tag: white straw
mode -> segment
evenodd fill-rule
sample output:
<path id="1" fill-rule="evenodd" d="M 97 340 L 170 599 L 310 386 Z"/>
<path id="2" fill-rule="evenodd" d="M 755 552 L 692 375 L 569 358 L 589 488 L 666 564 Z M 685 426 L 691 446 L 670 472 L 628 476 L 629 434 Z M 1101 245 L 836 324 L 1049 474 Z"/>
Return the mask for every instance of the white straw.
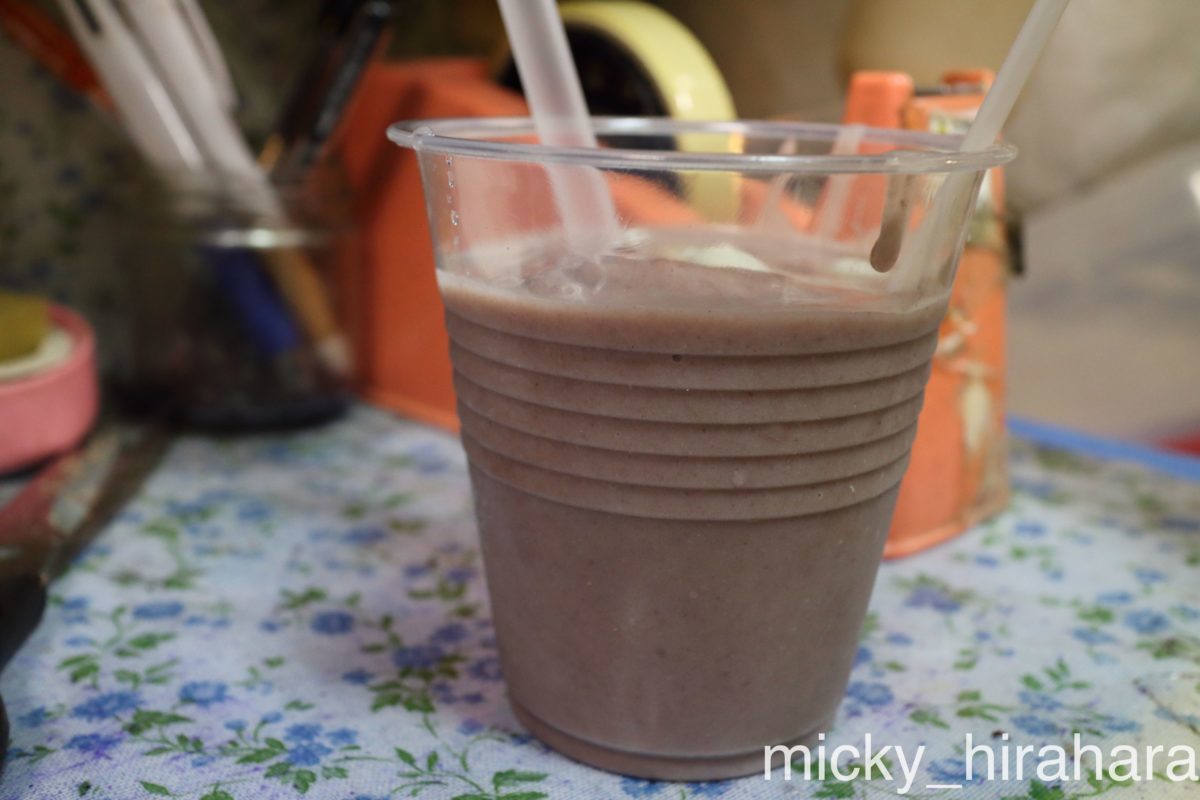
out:
<path id="1" fill-rule="evenodd" d="M 845 173 L 832 174 L 826 184 L 825 199 L 818 222 L 817 232 L 821 238 L 829 240 L 836 238 L 843 223 L 854 182 L 857 176 Z M 865 126 L 856 124 L 846 126 L 840 129 L 831 149 L 831 155 L 850 155 L 857 154 L 866 130 Z"/>
<path id="2" fill-rule="evenodd" d="M 834 174 L 828 180 L 816 222 L 816 232 L 822 239 L 831 240 L 835 238 L 843 222 L 855 175 L 851 174 Z M 790 182 L 796 176 L 787 172 L 781 172 L 770 183 L 757 217 L 751 225 L 752 230 L 764 232 L 786 232 L 792 230 L 792 224 L 780 207 Z M 830 155 L 845 155 L 857 153 L 866 128 L 861 125 L 848 125 L 840 128 L 830 151 Z M 793 138 L 787 138 L 776 151 L 780 155 L 794 155 L 797 151 L 797 141 Z"/>
<path id="3" fill-rule="evenodd" d="M 976 152 L 984 150 L 994 143 L 1070 0 L 1036 0 L 969 130 L 960 145 L 961 152 Z M 950 174 L 932 201 L 925 218 L 902 254 L 899 266 L 891 271 L 891 285 L 898 288 L 915 286 L 927 265 L 912 262 L 917 258 L 928 258 L 932 250 L 932 238 L 944 225 L 944 218 L 949 212 L 949 200 L 965 190 L 964 183 L 975 180 L 974 172 Z M 966 237 L 965 227 L 961 236 Z"/>
<path id="4" fill-rule="evenodd" d="M 1017 36 L 997 76 L 959 149 L 969 152 L 982 151 L 994 143 L 1064 11 L 1070 0 L 1037 0 Z"/>
<path id="5" fill-rule="evenodd" d="M 499 6 L 525 95 L 540 142 L 545 146 L 594 148 L 596 144 L 580 82 L 570 53 L 564 28 L 554 0 L 499 0 Z M 617 217 L 609 192 L 602 175 L 594 168 L 562 166 L 549 169 L 552 187 L 570 246 L 577 252 L 593 255 L 611 243 L 617 233 Z"/>
<path id="6" fill-rule="evenodd" d="M 786 216 L 779 207 L 789 184 L 793 176 L 789 173 L 782 172 L 774 177 L 769 184 L 757 217 L 751 225 L 751 229 L 757 231 L 787 231 L 791 227 Z M 777 150 L 777 155 L 795 155 L 797 148 L 797 144 L 795 138 L 786 138 Z"/>

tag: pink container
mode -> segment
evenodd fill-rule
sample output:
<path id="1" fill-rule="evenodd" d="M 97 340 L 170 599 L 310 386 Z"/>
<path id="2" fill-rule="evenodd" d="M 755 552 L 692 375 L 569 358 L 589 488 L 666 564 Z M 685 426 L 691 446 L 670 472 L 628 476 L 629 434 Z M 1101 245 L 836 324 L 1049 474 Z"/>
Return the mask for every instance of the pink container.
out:
<path id="1" fill-rule="evenodd" d="M 94 335 L 88 323 L 79 315 L 62 306 L 52 306 L 50 312 L 54 325 L 68 333 L 72 340 L 72 350 L 65 361 L 35 375 L 0 382 L 0 473 L 22 469 L 50 456 L 69 450 L 85 436 L 95 421 L 99 404 Z"/>

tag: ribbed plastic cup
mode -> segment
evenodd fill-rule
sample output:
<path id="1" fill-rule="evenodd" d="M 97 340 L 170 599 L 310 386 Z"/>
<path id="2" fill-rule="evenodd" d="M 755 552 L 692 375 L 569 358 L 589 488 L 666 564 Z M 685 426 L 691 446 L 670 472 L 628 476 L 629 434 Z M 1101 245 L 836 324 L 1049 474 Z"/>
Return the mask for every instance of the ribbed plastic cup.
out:
<path id="1" fill-rule="evenodd" d="M 694 123 L 617 119 L 595 121 L 599 135 L 620 147 L 574 151 L 537 146 L 527 120 L 431 121 L 393 126 L 391 138 L 418 154 L 433 233 L 462 423 L 504 676 L 517 718 L 547 744 L 581 761 L 622 773 L 660 779 L 710 780 L 763 770 L 763 746 L 809 742 L 832 721 L 846 686 L 901 478 L 906 467 L 941 317 L 983 172 L 1013 157 L 1008 146 L 973 154 L 956 153 L 954 139 L 868 129 L 857 154 L 831 156 L 840 128 L 779 123 Z M 612 193 L 623 234 L 602 253 L 573 253 L 556 210 L 551 172 L 566 169 L 599 169 Z M 898 235 L 899 257 L 888 273 L 871 268 L 870 252 L 881 235 Z M 927 218 L 945 228 L 909 236 Z M 946 181 L 964 171 L 976 181 Z M 935 196 L 944 212 L 928 214 Z"/>

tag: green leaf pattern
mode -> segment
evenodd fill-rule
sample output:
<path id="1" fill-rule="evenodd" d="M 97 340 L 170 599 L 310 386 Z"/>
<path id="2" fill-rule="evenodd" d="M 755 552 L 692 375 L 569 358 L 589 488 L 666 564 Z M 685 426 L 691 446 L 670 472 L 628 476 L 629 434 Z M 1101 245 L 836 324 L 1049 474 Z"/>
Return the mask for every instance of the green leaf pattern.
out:
<path id="1" fill-rule="evenodd" d="M 709 783 L 659 783 L 601 773 L 554 754 L 518 727 L 506 703 L 496 639 L 489 617 L 463 454 L 454 438 L 362 407 L 345 421 L 318 431 L 234 440 L 182 439 L 144 490 L 54 588 L 44 624 L 0 678 L 14 731 L 0 799 L 87 797 L 105 800 L 169 797 L 190 800 L 417 798 L 424 800 L 596 800 L 708 798 L 871 798 L 896 796 L 897 785 L 879 780 L 764 781 L 761 775 Z M 1013 447 L 1014 494 L 1010 510 L 941 548 L 883 566 L 841 713 L 828 733 L 829 746 L 874 741 L 928 749 L 910 797 L 954 797 L 926 785 L 955 781 L 964 770 L 964 738 L 1015 745 L 1065 744 L 1077 732 L 1089 742 L 1200 744 L 1200 568 L 1188 556 L 1200 549 L 1200 494 L 1195 485 L 1146 470 L 1015 441 Z M 1060 785 L 1027 774 L 1024 779 L 971 785 L 971 797 L 1050 800 L 1107 795 L 1137 797 L 1137 784 L 1107 776 Z M 1197 787 L 1159 782 L 1154 797 L 1185 797 Z"/>

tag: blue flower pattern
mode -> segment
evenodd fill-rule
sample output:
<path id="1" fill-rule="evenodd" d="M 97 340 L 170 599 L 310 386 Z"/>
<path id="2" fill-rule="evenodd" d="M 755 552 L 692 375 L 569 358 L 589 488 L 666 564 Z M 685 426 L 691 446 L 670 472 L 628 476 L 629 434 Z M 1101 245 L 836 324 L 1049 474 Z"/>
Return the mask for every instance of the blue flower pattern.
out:
<path id="1" fill-rule="evenodd" d="M 138 619 L 147 620 L 169 619 L 176 617 L 183 612 L 184 605 L 177 601 L 160 601 L 141 604 L 133 609 L 133 616 Z"/>
<path id="2" fill-rule="evenodd" d="M 223 683 L 210 681 L 193 681 L 185 684 L 180 688 L 179 699 L 184 703 L 190 703 L 205 707 L 228 700 L 227 686 Z"/>
<path id="3" fill-rule="evenodd" d="M 140 705 L 140 699 L 138 695 L 129 691 L 115 691 L 93 697 L 75 706 L 71 713 L 73 717 L 95 722 L 107 719 L 116 715 L 132 711 Z"/>
<path id="4" fill-rule="evenodd" d="M 353 615 L 340 611 L 327 611 L 318 613 L 312 620 L 311 626 L 314 631 L 329 636 L 335 636 L 348 633 L 352 630 L 354 623 Z"/>
<path id="5" fill-rule="evenodd" d="M 734 781 L 667 784 L 600 773 L 558 756 L 517 727 L 506 704 L 495 632 L 489 622 L 462 454 L 454 440 L 361 408 L 348 420 L 321 431 L 220 443 L 185 438 L 146 490 L 55 587 L 45 623 L 0 678 L 13 726 L 10 761 L 0 784 L 0 799 L 76 796 L 83 780 L 101 787 L 99 798 L 125 797 L 112 775 L 126 772 L 184 798 L 362 800 L 407 797 L 416 773 L 444 783 L 422 789 L 423 800 L 479 795 L 533 795 L 572 800 L 871 796 L 820 783 L 765 783 L 760 775 Z M 1017 440 L 1012 447 L 1015 491 L 1011 512 L 932 552 L 883 566 L 840 714 L 828 733 L 829 745 L 874 741 L 929 748 L 912 797 L 939 797 L 924 785 L 965 783 L 962 735 L 992 741 L 1002 731 L 1014 745 L 1056 743 L 1073 731 L 1132 743 L 1200 723 L 1200 693 L 1187 686 L 1138 684 L 1145 676 L 1191 674 L 1200 666 L 1200 600 L 1191 589 L 1200 577 L 1200 500 L 1194 486 L 1131 466 L 1086 460 L 1087 476 L 1060 467 L 1040 449 Z M 978 798 L 1035 796 L 1027 782 L 972 787 Z M 129 570 L 129 553 L 147 553 L 145 570 Z"/>

